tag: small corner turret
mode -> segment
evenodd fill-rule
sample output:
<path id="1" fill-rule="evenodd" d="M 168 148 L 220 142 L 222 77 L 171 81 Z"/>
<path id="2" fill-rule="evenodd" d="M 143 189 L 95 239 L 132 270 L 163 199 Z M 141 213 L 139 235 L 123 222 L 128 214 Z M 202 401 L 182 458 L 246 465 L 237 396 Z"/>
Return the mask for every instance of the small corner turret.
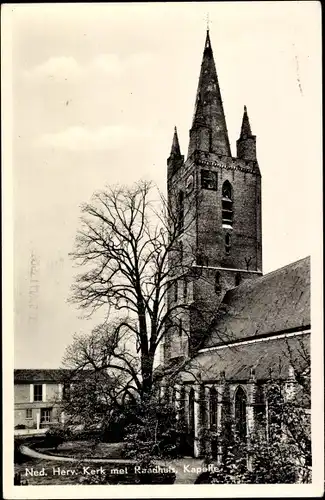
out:
<path id="1" fill-rule="evenodd" d="M 244 112 L 243 116 L 240 136 L 237 142 L 237 157 L 246 160 L 257 161 L 256 154 L 256 136 L 252 134 L 250 125 L 246 106 L 244 106 Z"/>
<path id="2" fill-rule="evenodd" d="M 167 159 L 168 173 L 168 179 L 170 179 L 173 175 L 184 163 L 184 157 L 181 153 L 176 126 L 175 125 L 171 150 L 169 158 Z"/>

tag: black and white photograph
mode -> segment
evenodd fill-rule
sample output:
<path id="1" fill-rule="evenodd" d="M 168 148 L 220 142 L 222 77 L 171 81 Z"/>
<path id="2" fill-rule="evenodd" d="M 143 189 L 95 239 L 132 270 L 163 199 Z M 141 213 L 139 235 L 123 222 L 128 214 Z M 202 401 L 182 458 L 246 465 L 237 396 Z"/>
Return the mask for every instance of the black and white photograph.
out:
<path id="1" fill-rule="evenodd" d="M 2 164 L 3 232 L 4 472 L 5 498 L 116 498 L 321 496 L 324 490 L 322 242 L 322 138 L 321 7 L 319 2 L 243 2 L 2 4 Z"/>

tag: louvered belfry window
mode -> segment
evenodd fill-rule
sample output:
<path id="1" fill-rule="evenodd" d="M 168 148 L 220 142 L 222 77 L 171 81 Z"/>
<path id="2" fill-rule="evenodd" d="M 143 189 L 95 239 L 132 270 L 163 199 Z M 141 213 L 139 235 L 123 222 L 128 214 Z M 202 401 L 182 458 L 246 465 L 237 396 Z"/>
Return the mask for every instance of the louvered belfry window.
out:
<path id="1" fill-rule="evenodd" d="M 229 181 L 225 181 L 222 188 L 222 223 L 224 226 L 231 227 L 233 226 L 233 192 L 232 187 Z"/>

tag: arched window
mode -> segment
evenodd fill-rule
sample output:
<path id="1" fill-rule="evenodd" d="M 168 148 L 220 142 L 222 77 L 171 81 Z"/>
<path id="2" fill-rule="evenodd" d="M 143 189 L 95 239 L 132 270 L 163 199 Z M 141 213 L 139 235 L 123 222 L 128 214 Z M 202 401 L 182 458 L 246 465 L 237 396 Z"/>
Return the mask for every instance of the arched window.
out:
<path id="1" fill-rule="evenodd" d="M 192 387 L 189 394 L 189 429 L 190 431 L 194 431 L 194 407 L 195 395 L 194 390 Z"/>
<path id="2" fill-rule="evenodd" d="M 178 298 L 178 281 L 175 281 L 174 284 L 174 302 L 177 302 Z"/>
<path id="3" fill-rule="evenodd" d="M 267 394 L 267 419 L 268 431 L 269 437 L 275 437 L 280 432 L 281 434 L 281 426 L 283 418 L 283 414 L 284 400 L 283 396 L 279 387 L 274 385 L 268 389 Z"/>
<path id="4" fill-rule="evenodd" d="M 209 398 L 209 406 L 210 426 L 212 427 L 217 425 L 217 408 L 218 394 L 215 388 L 211 388 Z"/>
<path id="5" fill-rule="evenodd" d="M 215 291 L 216 293 L 220 293 L 221 291 L 221 285 L 220 280 L 221 276 L 219 271 L 217 271 L 215 277 Z"/>
<path id="6" fill-rule="evenodd" d="M 233 192 L 232 187 L 229 181 L 227 180 L 226 180 L 223 185 L 222 190 L 222 223 L 223 225 L 228 227 L 232 227 L 233 223 Z"/>
<path id="7" fill-rule="evenodd" d="M 200 248 L 197 252 L 196 258 L 196 262 L 198 266 L 203 266 L 204 264 L 204 255 L 201 249 Z"/>
<path id="8" fill-rule="evenodd" d="M 242 280 L 241 275 L 238 271 L 235 276 L 235 286 L 239 286 L 239 284 L 240 284 Z"/>
<path id="9" fill-rule="evenodd" d="M 178 328 L 179 337 L 182 337 L 183 329 L 182 323 L 182 319 L 180 317 L 179 321 Z"/>
<path id="10" fill-rule="evenodd" d="M 235 418 L 236 432 L 239 439 L 244 440 L 246 439 L 246 400 L 247 402 L 245 391 L 240 387 L 236 390 L 235 405 Z"/>
<path id="11" fill-rule="evenodd" d="M 171 402 L 172 406 L 175 406 L 176 400 L 176 387 L 174 386 L 172 390 Z"/>
<path id="12" fill-rule="evenodd" d="M 266 436 L 266 417 L 265 410 L 266 412 L 265 402 L 265 398 L 264 387 L 260 384 L 256 384 L 255 395 L 254 414 L 255 424 L 255 428 L 257 432 L 261 435 Z"/>
<path id="13" fill-rule="evenodd" d="M 182 191 L 180 191 L 178 197 L 178 230 L 181 234 L 183 232 L 184 228 L 184 192 Z"/>
<path id="14" fill-rule="evenodd" d="M 196 264 L 199 266 L 207 266 L 207 268 L 209 264 L 209 260 L 208 258 L 200 248 L 197 252 L 196 257 Z"/>
<path id="15" fill-rule="evenodd" d="M 230 235 L 227 233 L 225 236 L 225 251 L 228 256 L 230 253 L 231 242 L 230 241 Z"/>
<path id="16" fill-rule="evenodd" d="M 183 298 L 185 302 L 187 300 L 188 290 L 188 281 L 186 277 L 185 277 L 183 281 Z"/>
<path id="17" fill-rule="evenodd" d="M 183 257 L 183 243 L 181 240 L 179 243 L 179 262 L 182 263 Z"/>

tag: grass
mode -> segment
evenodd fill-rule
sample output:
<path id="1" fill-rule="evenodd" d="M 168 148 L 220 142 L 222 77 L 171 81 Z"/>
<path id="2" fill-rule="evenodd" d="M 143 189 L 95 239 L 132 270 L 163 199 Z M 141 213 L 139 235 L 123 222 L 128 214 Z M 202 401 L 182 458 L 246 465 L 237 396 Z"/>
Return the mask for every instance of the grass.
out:
<path id="1" fill-rule="evenodd" d="M 80 459 L 89 458 L 96 458 L 115 459 L 122 458 L 122 455 L 125 444 L 123 443 L 104 443 L 93 441 L 69 441 L 60 445 L 56 451 L 52 448 L 37 447 L 37 444 L 33 448 L 38 451 L 45 454 L 51 454 L 59 456 L 63 456 Z"/>

